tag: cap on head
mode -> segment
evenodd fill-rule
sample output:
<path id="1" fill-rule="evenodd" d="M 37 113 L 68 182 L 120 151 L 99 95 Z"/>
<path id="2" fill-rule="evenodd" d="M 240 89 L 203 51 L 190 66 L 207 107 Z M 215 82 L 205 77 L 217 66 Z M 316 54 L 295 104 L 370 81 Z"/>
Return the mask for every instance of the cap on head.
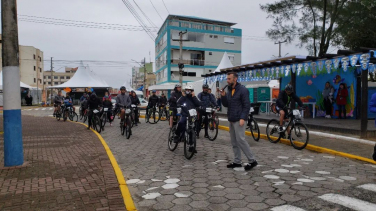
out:
<path id="1" fill-rule="evenodd" d="M 291 84 L 287 84 L 285 87 L 285 91 L 289 92 L 293 92 L 293 88 Z"/>
<path id="2" fill-rule="evenodd" d="M 185 90 L 193 90 L 193 86 L 191 85 L 187 85 L 186 87 L 185 85 Z"/>

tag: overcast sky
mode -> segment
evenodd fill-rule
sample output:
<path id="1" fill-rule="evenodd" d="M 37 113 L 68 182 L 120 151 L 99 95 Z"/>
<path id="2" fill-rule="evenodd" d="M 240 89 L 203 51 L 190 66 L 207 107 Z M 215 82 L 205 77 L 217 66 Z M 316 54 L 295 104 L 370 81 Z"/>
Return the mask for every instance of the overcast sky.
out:
<path id="1" fill-rule="evenodd" d="M 89 63 L 92 69 L 105 79 L 109 84 L 115 87 L 119 86 L 130 79 L 131 67 L 138 64 L 130 62 L 133 59 L 139 61 L 145 57 L 149 62 L 150 58 L 154 63 L 154 43 L 144 31 L 132 31 L 99 29 L 53 25 L 21 21 L 21 19 L 32 20 L 37 19 L 25 16 L 19 17 L 19 41 L 21 45 L 35 46 L 44 52 L 44 59 L 49 60 L 51 56 L 56 60 L 79 60 L 122 61 L 122 64 L 110 63 Z M 259 4 L 263 3 L 274 2 L 274 0 L 236 0 L 232 1 L 226 0 L 163 0 L 171 14 L 195 16 L 237 23 L 234 27 L 243 29 L 242 64 L 271 59 L 273 55 L 278 56 L 278 45 L 274 45 L 274 41 L 245 40 L 245 35 L 251 36 L 266 37 L 265 32 L 272 24 L 272 19 L 266 19 L 267 14 L 260 10 Z M 66 19 L 80 21 L 140 26 L 137 21 L 128 10 L 121 0 L 18 0 L 18 15 L 25 15 L 59 19 Z M 151 0 L 164 20 L 160 18 L 149 0 L 135 0 L 156 26 L 161 26 L 168 13 L 161 0 Z M 292 55 L 306 55 L 307 51 L 292 44 L 282 46 L 282 56 L 288 53 Z M 55 70 L 63 71 L 63 66 L 76 67 L 79 63 L 71 62 L 57 62 L 53 64 Z M 50 63 L 45 61 L 45 70 L 49 70 Z M 137 8 L 132 0 L 129 1 Z M 138 9 L 139 15 L 143 15 Z"/>

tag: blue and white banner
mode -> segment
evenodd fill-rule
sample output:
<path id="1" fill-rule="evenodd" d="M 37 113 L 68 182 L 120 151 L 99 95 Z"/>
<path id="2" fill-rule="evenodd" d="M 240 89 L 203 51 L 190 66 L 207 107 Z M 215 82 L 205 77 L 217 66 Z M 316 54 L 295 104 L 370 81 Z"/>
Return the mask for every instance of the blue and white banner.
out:
<path id="1" fill-rule="evenodd" d="M 362 69 L 363 70 L 367 70 L 368 68 L 368 67 L 370 60 L 370 53 L 365 53 L 367 54 L 362 54 L 360 57 L 360 62 Z"/>
<path id="2" fill-rule="evenodd" d="M 328 75 L 329 74 L 331 73 L 332 65 L 332 60 L 329 59 L 325 61 L 325 67 L 327 71 Z"/>
<path id="3" fill-rule="evenodd" d="M 358 55 L 352 55 L 348 57 L 350 59 L 350 63 L 352 67 L 355 67 L 360 57 L 360 54 L 356 54 Z"/>
<path id="4" fill-rule="evenodd" d="M 350 60 L 349 57 L 343 57 L 341 60 L 341 64 L 344 72 L 348 72 L 347 71 L 349 64 Z"/>

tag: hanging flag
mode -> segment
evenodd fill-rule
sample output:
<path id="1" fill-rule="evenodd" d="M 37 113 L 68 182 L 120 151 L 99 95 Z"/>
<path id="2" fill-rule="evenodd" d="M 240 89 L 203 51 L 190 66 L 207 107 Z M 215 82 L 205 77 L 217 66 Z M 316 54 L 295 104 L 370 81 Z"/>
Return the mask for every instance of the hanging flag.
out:
<path id="1" fill-rule="evenodd" d="M 368 69 L 370 73 L 374 73 L 375 71 L 375 65 L 373 64 L 369 64 L 369 65 Z"/>
<path id="2" fill-rule="evenodd" d="M 318 68 L 317 72 L 322 72 L 323 71 L 324 61 L 325 60 L 320 60 L 316 62 Z"/>
<path id="3" fill-rule="evenodd" d="M 363 70 L 367 70 L 368 68 L 369 63 L 370 59 L 370 53 L 365 53 L 367 54 L 362 54 L 360 57 L 360 62 L 362 69 Z"/>
<path id="4" fill-rule="evenodd" d="M 325 66 L 328 74 L 332 73 L 331 72 L 332 64 L 332 60 L 329 59 L 325 61 Z"/>
<path id="5" fill-rule="evenodd" d="M 339 69 L 339 65 L 341 61 L 341 57 L 336 58 L 332 59 L 332 62 L 335 70 L 338 70 Z"/>
<path id="6" fill-rule="evenodd" d="M 296 64 L 292 64 L 291 67 L 292 74 L 293 72 L 295 75 L 297 66 Z"/>
<path id="7" fill-rule="evenodd" d="M 307 63 L 304 63 L 304 69 L 305 73 L 307 73 L 310 65 L 307 61 Z"/>
<path id="8" fill-rule="evenodd" d="M 271 69 L 271 76 L 274 80 L 275 76 L 275 74 L 274 76 L 275 72 L 275 68 L 273 66 Z"/>
<path id="9" fill-rule="evenodd" d="M 276 77 L 278 77 L 279 79 L 280 75 L 280 67 L 276 67 L 275 69 L 276 73 Z"/>
<path id="10" fill-rule="evenodd" d="M 343 57 L 341 60 L 342 67 L 344 72 L 347 72 L 348 67 L 350 59 L 348 58 L 350 57 Z"/>
<path id="11" fill-rule="evenodd" d="M 285 68 L 285 76 L 287 77 L 289 75 L 291 67 L 292 66 L 289 65 L 285 66 L 284 70 Z"/>
<path id="12" fill-rule="evenodd" d="M 358 55 L 353 55 L 349 56 L 351 66 L 354 67 L 357 63 L 360 57 L 360 54 L 356 54 Z"/>
<path id="13" fill-rule="evenodd" d="M 315 62 L 311 62 L 311 68 L 313 76 L 316 76 L 317 74 L 317 63 Z"/>
<path id="14" fill-rule="evenodd" d="M 303 68 L 303 64 L 301 63 L 300 62 L 297 66 L 297 75 L 299 76 Z"/>

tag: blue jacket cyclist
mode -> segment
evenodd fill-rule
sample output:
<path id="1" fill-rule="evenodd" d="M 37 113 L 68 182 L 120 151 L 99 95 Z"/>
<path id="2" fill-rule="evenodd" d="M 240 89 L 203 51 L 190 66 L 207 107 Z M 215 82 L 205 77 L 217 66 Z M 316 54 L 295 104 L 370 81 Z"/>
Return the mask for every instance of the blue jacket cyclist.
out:
<path id="1" fill-rule="evenodd" d="M 174 142 L 177 143 L 179 142 L 180 138 L 181 135 L 184 134 L 186 127 L 187 117 L 189 117 L 189 110 L 191 109 L 195 109 L 200 106 L 201 106 L 201 103 L 199 99 L 195 96 L 193 88 L 191 85 L 187 85 L 184 92 L 182 92 L 182 96 L 178 99 L 177 104 L 181 105 L 181 118 L 178 124 L 177 129 L 175 133 Z"/>
<path id="2" fill-rule="evenodd" d="M 209 86 L 208 84 L 204 84 L 202 87 L 203 90 L 204 91 L 198 94 L 198 98 L 201 102 L 202 106 L 202 109 L 198 110 L 200 111 L 200 117 L 198 120 L 198 127 L 196 127 L 196 132 L 197 138 L 199 138 L 199 134 L 201 130 L 201 126 L 202 122 L 204 123 L 205 133 L 204 137 L 207 138 L 208 138 L 208 120 L 206 110 L 206 108 L 215 107 L 217 107 L 217 103 L 215 98 L 213 94 L 209 93 Z M 203 120 L 204 118 L 204 122 Z"/>

